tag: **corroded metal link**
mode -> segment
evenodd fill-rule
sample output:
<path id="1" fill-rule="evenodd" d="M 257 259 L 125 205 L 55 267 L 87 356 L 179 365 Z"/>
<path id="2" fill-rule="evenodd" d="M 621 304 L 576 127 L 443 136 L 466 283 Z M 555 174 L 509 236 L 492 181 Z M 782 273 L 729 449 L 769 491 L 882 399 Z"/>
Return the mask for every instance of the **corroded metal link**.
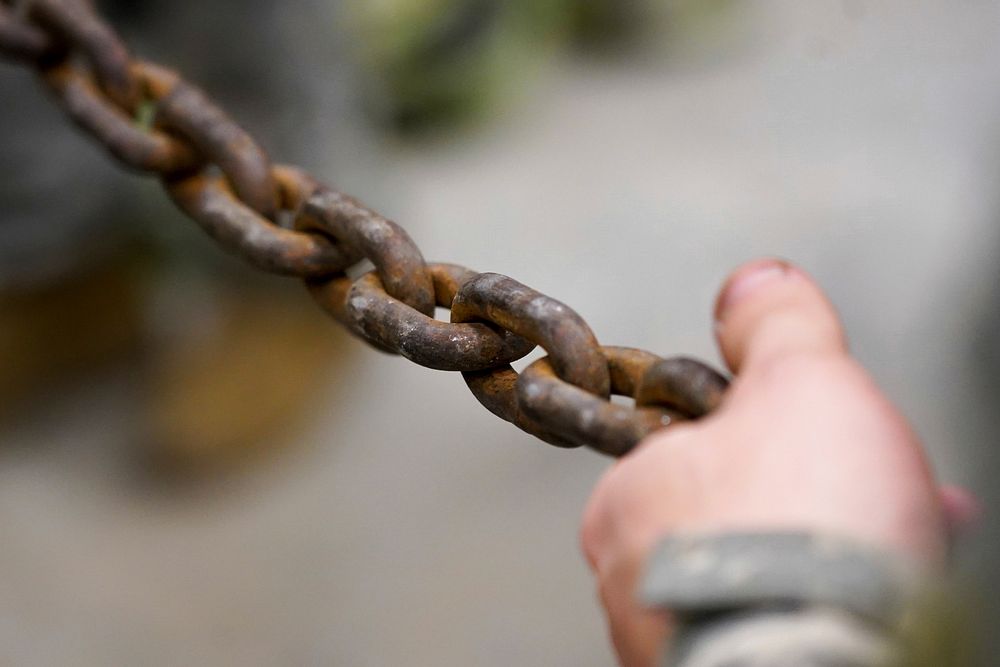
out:
<path id="1" fill-rule="evenodd" d="M 272 175 L 278 187 L 280 209 L 289 214 L 285 219 L 290 224 L 283 224 L 282 228 L 294 227 L 294 222 L 301 214 L 308 200 L 316 193 L 326 188 L 303 169 L 288 165 L 274 165 L 272 169 Z M 316 237 L 324 244 L 329 244 L 336 252 L 330 254 L 330 273 L 318 274 L 318 278 L 311 274 L 302 276 L 308 281 L 320 281 L 329 280 L 331 276 L 340 276 L 349 268 L 359 263 L 365 257 L 359 249 L 342 243 L 319 230 L 291 229 L 296 233 Z"/>
<path id="2" fill-rule="evenodd" d="M 89 2 L 78 0 L 29 0 L 27 10 L 28 17 L 83 54 L 91 65 L 102 90 L 123 109 L 131 113 L 135 111 L 140 99 L 139 85 L 130 68 L 130 56 L 125 44 L 113 29 L 95 13 Z"/>
<path id="3" fill-rule="evenodd" d="M 359 335 L 382 349 L 393 351 L 424 367 L 449 371 L 470 371 L 491 368 L 522 358 L 534 348 L 535 344 L 510 332 L 481 323 L 448 323 L 428 317 L 387 294 L 377 273 L 371 272 L 357 279 L 347 295 L 346 312 L 350 327 Z M 449 264 L 427 264 L 427 270 L 433 280 L 437 307 L 449 308 L 461 285 L 478 274 L 463 267 Z"/>
<path id="4" fill-rule="evenodd" d="M 629 396 L 634 398 L 638 393 L 642 379 L 651 367 L 664 360 L 659 356 L 647 351 L 631 348 L 616 346 L 604 346 L 602 350 L 608 360 L 608 365 L 613 389 L 612 393 L 622 396 Z"/>
<path id="5" fill-rule="evenodd" d="M 36 64 L 51 57 L 60 50 L 52 36 L 38 27 L 18 20 L 11 9 L 0 2 L 0 56 L 29 64 Z"/>
<path id="6" fill-rule="evenodd" d="M 650 407 L 653 401 L 631 407 L 609 402 L 562 380 L 556 375 L 547 357 L 535 362 L 523 371 L 517 382 L 517 395 L 521 411 L 569 441 L 588 446 L 609 455 L 619 457 L 628 453 L 640 440 L 656 430 L 689 416 L 672 403 L 662 402 L 660 407 Z M 612 381 L 612 393 L 635 398 L 649 381 L 649 371 L 665 363 L 663 359 L 645 351 L 620 347 L 603 347 Z M 687 372 L 696 372 L 694 368 L 687 368 Z"/>
<path id="7" fill-rule="evenodd" d="M 509 364 L 498 368 L 463 373 L 463 378 L 472 393 L 485 408 L 498 417 L 516 426 L 520 429 L 554 446 L 565 448 L 576 448 L 581 446 L 579 442 L 572 441 L 551 431 L 545 426 L 523 412 L 518 400 L 516 386 L 519 374 Z"/>
<path id="8" fill-rule="evenodd" d="M 666 359 L 632 348 L 601 347 L 587 324 L 570 308 L 503 275 L 479 274 L 451 264 L 426 264 L 419 249 L 403 229 L 348 196 L 324 187 L 298 168 L 272 165 L 263 149 L 204 93 L 161 66 L 132 61 L 122 41 L 93 11 L 91 0 L 0 0 L 0 56 L 34 66 L 72 119 L 127 166 L 158 174 L 172 200 L 222 245 L 265 271 L 302 277 L 318 303 L 339 322 L 377 348 L 406 357 L 431 368 L 460 371 L 476 398 L 491 412 L 547 442 L 562 447 L 588 446 L 616 457 L 625 454 L 647 434 L 675 420 L 702 417 L 721 403 L 727 379 L 699 362 L 685 358 Z M 550 353 L 519 375 L 508 363 L 528 353 L 538 343 Z M 377 270 L 353 281 L 345 271 L 366 257 Z M 151 128 L 143 129 L 134 120 L 151 102 L 156 114 Z M 635 408 L 609 402 L 611 393 L 634 397 Z M 433 320 L 436 305 L 451 309 L 451 323 Z"/>
<path id="9" fill-rule="evenodd" d="M 297 213 L 312 194 L 322 187 L 319 182 L 304 170 L 294 166 L 277 164 L 271 167 L 271 174 L 276 185 L 279 198 L 279 207 L 283 210 Z"/>
<path id="10" fill-rule="evenodd" d="M 431 276 L 427 271 L 422 254 L 405 230 L 396 224 L 375 213 L 351 197 L 323 187 L 308 199 L 294 223 L 294 229 L 327 234 L 348 247 L 355 249 L 373 263 L 387 293 L 428 317 L 433 317 L 435 305 L 435 291 Z"/>
<path id="11" fill-rule="evenodd" d="M 659 361 L 648 369 L 634 395 L 637 405 L 671 405 L 692 418 L 705 416 L 718 407 L 721 403 L 729 383 L 727 379 L 713 369 L 696 360 L 683 357 L 677 357 Z"/>
<path id="12" fill-rule="evenodd" d="M 166 68 L 146 63 L 138 63 L 135 68 L 150 95 L 156 102 L 156 123 L 187 139 L 207 161 L 217 165 L 229 180 L 237 196 L 252 209 L 270 219 L 274 219 L 278 206 L 278 190 L 271 172 L 271 163 L 266 153 L 251 136 L 199 89 L 183 80 L 174 72 Z"/>
<path id="13" fill-rule="evenodd" d="M 133 169 L 162 174 L 171 174 L 191 169 L 201 161 L 190 145 L 164 132 L 154 129 L 147 132 L 140 128 L 129 115 L 111 101 L 99 90 L 90 73 L 67 60 L 56 65 L 42 69 L 41 76 L 62 107 L 74 122 L 92 136 L 116 158 Z"/>
<path id="14" fill-rule="evenodd" d="M 477 276 L 461 287 L 452 304 L 452 321 L 457 323 L 480 321 L 491 322 L 538 344 L 548 351 L 560 376 L 598 397 L 608 397 L 610 390 L 610 372 L 595 336 L 580 316 L 563 304 L 503 275 L 485 273 Z M 565 438 L 523 411 L 517 397 L 516 389 L 518 373 L 510 366 L 506 365 L 495 369 L 463 374 L 465 381 L 479 402 L 494 414 L 545 441 L 561 447 L 578 447 L 581 443 Z"/>
<path id="15" fill-rule="evenodd" d="M 224 178 L 202 173 L 164 180 L 165 188 L 172 199 L 187 215 L 198 222 L 210 236 L 260 269 L 274 273 L 307 277 L 325 277 L 334 275 L 356 262 L 358 257 L 350 250 L 322 236 L 283 228 L 266 219 L 243 203 L 235 196 Z M 275 169 L 278 182 L 294 180 L 296 171 Z M 286 204 L 290 211 L 301 204 L 288 195 Z"/>
<path id="16" fill-rule="evenodd" d="M 463 285 L 452 304 L 452 322 L 487 321 L 520 335 L 548 350 L 557 374 L 565 380 L 598 396 L 607 397 L 610 391 L 610 378 L 607 364 L 595 335 L 581 317 L 566 305 L 542 294 L 508 277 L 493 273 L 482 273 Z"/>
<path id="17" fill-rule="evenodd" d="M 307 288 L 313 298 L 327 314 L 350 331 L 355 333 L 351 316 L 347 312 L 348 295 L 355 281 L 346 275 L 342 274 L 332 278 L 310 279 L 305 280 Z M 397 354 L 394 350 L 380 346 L 376 341 L 368 341 L 373 347 L 390 354 Z"/>

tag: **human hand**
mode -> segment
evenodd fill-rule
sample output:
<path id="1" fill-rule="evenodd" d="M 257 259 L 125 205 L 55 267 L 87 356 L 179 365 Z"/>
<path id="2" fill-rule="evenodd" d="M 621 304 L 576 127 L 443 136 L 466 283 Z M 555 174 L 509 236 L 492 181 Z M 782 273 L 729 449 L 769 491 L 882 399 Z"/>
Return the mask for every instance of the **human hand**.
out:
<path id="1" fill-rule="evenodd" d="M 651 436 L 608 471 L 596 486 L 584 515 L 581 537 L 583 551 L 595 574 L 613 642 L 623 665 L 634 667 L 652 666 L 670 630 L 669 615 L 640 607 L 635 587 L 650 551 L 667 533 L 794 530 L 841 537 L 889 551 L 926 568 L 940 567 L 946 558 L 950 525 L 970 520 L 975 504 L 963 491 L 937 487 L 916 435 L 847 350 L 843 331 L 834 309 L 818 287 L 801 270 L 778 261 L 763 260 L 741 267 L 727 282 L 716 302 L 716 335 L 722 354 L 736 378 L 720 408 L 705 420 L 675 426 Z"/>

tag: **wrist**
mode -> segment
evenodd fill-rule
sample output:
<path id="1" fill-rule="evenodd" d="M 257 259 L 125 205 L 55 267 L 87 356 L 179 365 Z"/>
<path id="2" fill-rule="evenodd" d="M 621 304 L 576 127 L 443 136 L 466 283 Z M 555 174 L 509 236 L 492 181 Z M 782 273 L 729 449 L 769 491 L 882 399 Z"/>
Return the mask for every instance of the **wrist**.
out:
<path id="1" fill-rule="evenodd" d="M 899 630 L 921 579 L 916 568 L 882 552 L 846 540 L 803 533 L 783 532 L 756 532 L 676 535 L 666 539 L 652 553 L 641 588 L 642 600 L 649 607 L 671 611 L 677 627 L 666 665 L 717 665 L 737 658 L 754 665 L 753 659 L 780 658 L 786 662 L 791 657 L 806 665 L 817 655 L 835 655 L 847 664 L 882 665 L 899 652 Z"/>

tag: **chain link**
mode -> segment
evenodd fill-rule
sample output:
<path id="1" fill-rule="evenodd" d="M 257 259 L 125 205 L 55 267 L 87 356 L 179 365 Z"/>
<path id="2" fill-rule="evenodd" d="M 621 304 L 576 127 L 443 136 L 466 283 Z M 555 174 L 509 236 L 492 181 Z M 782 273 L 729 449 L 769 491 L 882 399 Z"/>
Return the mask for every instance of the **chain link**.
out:
<path id="1" fill-rule="evenodd" d="M 623 456 L 648 434 L 673 422 L 705 416 L 720 404 L 728 383 L 724 377 L 699 361 L 683 358 L 665 359 L 637 349 L 601 346 L 585 321 L 566 305 L 503 275 L 475 272 L 453 264 L 428 263 L 405 230 L 354 199 L 322 184 L 297 168 L 273 164 L 258 143 L 203 92 L 167 68 L 133 59 L 121 38 L 94 11 L 89 0 L 0 0 L 0 57 L 35 69 L 69 118 L 127 168 L 159 176 L 170 199 L 222 246 L 263 270 L 302 278 L 318 304 L 336 320 L 377 349 L 404 357 L 426 368 L 461 372 L 472 393 L 489 411 L 547 442 L 560 447 L 588 446 L 612 456 Z M 526 356 L 538 344 L 549 354 L 518 374 L 509 363 Z M 376 268 L 352 280 L 346 271 L 365 258 Z M 435 307 L 451 309 L 450 322 L 434 319 Z M 611 394 L 633 397 L 634 407 L 611 402 Z M 152 123 L 137 120 L 151 107 Z"/>
<path id="2" fill-rule="evenodd" d="M 165 174 L 176 173 L 191 169 L 200 163 L 199 155 L 190 145 L 159 129 L 147 131 L 135 124 L 133 116 L 107 98 L 90 72 L 69 61 L 42 68 L 41 77 L 65 112 L 78 126 L 97 140 L 114 157 L 135 171 Z"/>
<path id="3" fill-rule="evenodd" d="M 435 291 L 431 276 L 427 271 L 423 257 L 418 247 L 401 227 L 370 210 L 351 197 L 322 187 L 308 199 L 296 218 L 295 229 L 316 231 L 330 235 L 345 246 L 357 249 L 362 256 L 372 262 L 388 294 L 405 303 L 426 316 L 433 317 L 435 306 Z"/>
<path id="4" fill-rule="evenodd" d="M 347 295 L 346 310 L 349 328 L 363 338 L 381 348 L 399 354 L 424 367 L 449 371 L 468 371 L 488 369 L 520 359 L 532 351 L 535 344 L 506 330 L 493 328 L 484 323 L 450 323 L 437 320 L 390 296 L 376 271 L 360 277 L 353 283 Z M 428 264 L 427 270 L 433 282 L 437 307 L 450 308 L 460 287 L 476 276 L 475 272 L 460 266 L 445 264 Z"/>

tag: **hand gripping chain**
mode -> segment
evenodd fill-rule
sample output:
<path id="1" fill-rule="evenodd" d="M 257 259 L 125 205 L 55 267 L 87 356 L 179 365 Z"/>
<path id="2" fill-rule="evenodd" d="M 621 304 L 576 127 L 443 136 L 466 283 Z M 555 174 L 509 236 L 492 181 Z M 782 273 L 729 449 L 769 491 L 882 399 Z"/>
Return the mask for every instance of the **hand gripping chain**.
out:
<path id="1" fill-rule="evenodd" d="M 426 368 L 461 372 L 472 393 L 489 411 L 557 447 L 587 446 L 613 456 L 623 456 L 646 435 L 675 421 L 702 417 L 719 405 L 728 383 L 723 376 L 698 361 L 684 358 L 665 359 L 638 349 L 601 346 L 587 324 L 569 307 L 503 275 L 476 272 L 453 264 L 427 263 L 405 230 L 350 197 L 325 186 L 297 168 L 272 164 L 263 148 L 204 93 L 162 66 L 133 59 L 119 35 L 93 11 L 90 0 L 0 0 L 0 57 L 34 68 L 68 117 L 126 167 L 157 176 L 171 199 L 218 243 L 263 271 L 301 277 L 320 306 L 351 332 L 382 351 L 401 355 Z M 509 364 L 527 355 L 538 344 L 549 354 L 518 374 Z M 352 280 L 346 270 L 367 258 L 376 269 Z M 634 408 L 609 401 L 611 393 L 635 398 Z M 155 110 L 149 128 L 135 121 L 143 109 Z M 434 319 L 435 307 L 451 309 L 451 323 Z"/>

